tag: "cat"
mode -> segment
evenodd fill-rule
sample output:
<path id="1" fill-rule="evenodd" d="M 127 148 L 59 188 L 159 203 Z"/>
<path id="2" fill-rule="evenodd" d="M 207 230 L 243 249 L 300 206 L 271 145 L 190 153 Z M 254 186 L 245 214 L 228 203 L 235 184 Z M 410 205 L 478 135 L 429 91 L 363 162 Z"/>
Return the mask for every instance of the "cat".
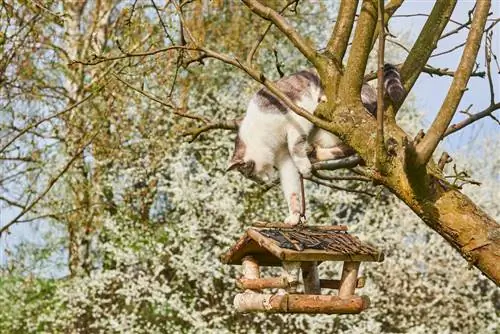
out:
<path id="1" fill-rule="evenodd" d="M 235 148 L 227 169 L 228 171 L 236 169 L 246 177 L 260 183 L 265 183 L 271 180 L 275 167 L 278 170 L 281 186 L 289 208 L 289 216 L 284 220 L 286 224 L 295 225 L 302 221 L 303 213 L 301 193 L 302 180 L 300 176 L 307 179 L 311 177 L 312 169 L 311 160 L 325 160 L 343 158 L 356 152 L 334 135 L 316 127 L 309 121 L 290 110 L 277 98 L 265 88 L 258 91 L 251 99 L 235 140 Z M 319 103 L 325 99 L 318 74 L 315 69 L 307 69 L 282 78 L 275 82 L 277 87 L 296 104 L 309 112 L 313 113 Z M 399 101 L 405 94 L 397 68 L 387 63 L 384 67 L 384 85 L 387 93 L 393 101 Z M 361 96 L 362 103 L 368 111 L 375 116 L 377 107 L 377 97 L 376 90 L 366 83 L 362 85 Z"/>

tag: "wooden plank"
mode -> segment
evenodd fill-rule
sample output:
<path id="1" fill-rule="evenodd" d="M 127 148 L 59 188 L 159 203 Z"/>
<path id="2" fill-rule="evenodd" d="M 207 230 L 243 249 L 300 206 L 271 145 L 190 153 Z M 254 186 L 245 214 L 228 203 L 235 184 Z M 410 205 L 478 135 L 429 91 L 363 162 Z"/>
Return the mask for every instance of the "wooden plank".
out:
<path id="1" fill-rule="evenodd" d="M 286 279 L 282 277 L 261 278 L 255 279 L 249 279 L 242 277 L 236 281 L 238 288 L 243 289 L 260 290 L 268 288 L 275 289 L 284 289 L 288 287 L 288 283 Z M 327 279 L 319 279 L 320 288 L 329 289 L 339 289 L 341 280 Z M 364 288 L 366 280 L 365 277 L 359 277 L 357 280 L 356 288 Z M 318 294 L 320 293 L 306 292 L 306 294 Z"/>
<path id="2" fill-rule="evenodd" d="M 251 228 L 249 229 L 245 232 L 261 246 L 264 247 L 275 256 L 279 259 L 282 260 L 284 259 L 283 252 L 284 250 L 280 248 L 277 242 L 269 238 L 267 238 L 258 232 L 257 230 Z"/>
<path id="3" fill-rule="evenodd" d="M 320 282 L 320 286 L 321 288 L 330 289 L 339 289 L 340 287 L 341 280 L 327 279 L 321 279 Z M 366 280 L 365 277 L 359 277 L 356 282 L 356 288 L 363 288 L 365 285 Z"/>
<path id="4" fill-rule="evenodd" d="M 267 228 L 290 229 L 294 229 L 298 230 L 303 229 L 308 229 L 306 230 L 312 229 L 324 231 L 347 231 L 348 227 L 344 225 L 335 225 L 327 226 L 329 225 L 324 226 L 320 225 L 321 226 L 307 226 L 309 225 L 302 226 L 298 225 L 294 226 L 289 224 L 281 223 L 273 223 L 258 221 L 254 222 L 251 227 L 262 228 Z"/>
<path id="5" fill-rule="evenodd" d="M 370 254 L 359 254 L 351 255 L 325 250 L 306 249 L 300 252 L 288 249 L 282 249 L 282 260 L 291 261 L 299 261 L 303 262 L 308 261 L 345 261 L 368 262 L 382 262 L 384 258 L 384 253 Z"/>
<path id="6" fill-rule="evenodd" d="M 316 314 L 320 313 L 327 314 L 357 314 L 369 307 L 369 298 L 365 296 L 352 296 L 348 298 L 340 298 L 339 296 L 325 295 L 312 295 L 290 294 L 281 295 L 275 294 L 264 294 L 240 293 L 235 296 L 234 301 L 234 305 L 237 311 L 242 312 L 250 312 L 255 311 L 273 313 L 303 313 Z"/>

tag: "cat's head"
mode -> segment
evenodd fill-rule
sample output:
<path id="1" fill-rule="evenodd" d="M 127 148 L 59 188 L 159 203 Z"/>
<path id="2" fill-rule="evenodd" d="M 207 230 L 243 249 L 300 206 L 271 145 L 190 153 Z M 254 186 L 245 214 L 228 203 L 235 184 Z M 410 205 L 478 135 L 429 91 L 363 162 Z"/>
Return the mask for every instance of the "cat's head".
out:
<path id="1" fill-rule="evenodd" d="M 227 171 L 236 170 L 238 171 L 247 178 L 259 183 L 267 183 L 271 177 L 270 172 L 272 172 L 272 166 L 262 166 L 261 161 L 256 161 L 258 157 L 251 157 L 251 155 L 247 148 L 248 147 L 238 134 L 235 141 L 235 146 L 232 158 L 231 159 L 226 170 Z"/>

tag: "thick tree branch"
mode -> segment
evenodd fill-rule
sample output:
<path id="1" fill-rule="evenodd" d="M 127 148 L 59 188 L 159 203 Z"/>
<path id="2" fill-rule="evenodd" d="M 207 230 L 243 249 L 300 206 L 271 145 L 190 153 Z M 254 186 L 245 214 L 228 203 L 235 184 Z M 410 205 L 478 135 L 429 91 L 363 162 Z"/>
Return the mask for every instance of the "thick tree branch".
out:
<path id="1" fill-rule="evenodd" d="M 385 42 L 384 12 L 384 0 L 378 0 L 378 27 L 380 30 L 379 36 L 378 55 L 377 85 L 377 124 L 376 141 L 375 162 L 375 166 L 379 171 L 383 172 L 386 158 L 386 151 L 384 141 L 384 64 Z"/>
<path id="2" fill-rule="evenodd" d="M 464 93 L 466 89 L 468 81 L 473 70 L 476 58 L 478 53 L 488 14 L 491 5 L 490 0 L 484 0 L 477 3 L 470 31 L 466 41 L 466 45 L 455 76 L 452 82 L 451 86 L 438 114 L 423 139 L 416 147 L 417 155 L 417 163 L 422 165 L 427 163 L 431 157 L 438 144 L 441 140 L 454 115 Z"/>
<path id="3" fill-rule="evenodd" d="M 401 76 L 406 93 L 408 94 L 426 65 L 428 60 L 436 46 L 444 29 L 449 21 L 456 4 L 456 0 L 450 0 L 448 1 L 437 1 L 420 34 L 405 62 L 401 69 Z M 394 117 L 405 100 L 404 97 L 401 101 L 392 104 L 388 111 L 389 114 Z"/>
<path id="4" fill-rule="evenodd" d="M 331 36 L 328 42 L 325 52 L 334 59 L 339 66 L 341 66 L 347 47 L 353 27 L 359 0 L 342 0 L 340 6 L 336 22 Z"/>
<path id="5" fill-rule="evenodd" d="M 371 49 L 371 43 L 377 20 L 377 0 L 364 0 L 362 6 L 355 32 L 354 38 L 347 64 L 346 71 L 349 74 L 342 77 L 340 89 L 345 99 L 347 104 L 360 103 L 360 95 L 364 74 Z"/>
<path id="6" fill-rule="evenodd" d="M 264 5 L 257 0 L 241 0 L 250 10 L 266 20 L 273 22 L 276 26 L 297 48 L 310 62 L 316 66 L 319 64 L 318 59 L 318 55 L 314 47 L 311 43 L 304 39 L 298 33 L 280 14 L 271 8 Z"/>

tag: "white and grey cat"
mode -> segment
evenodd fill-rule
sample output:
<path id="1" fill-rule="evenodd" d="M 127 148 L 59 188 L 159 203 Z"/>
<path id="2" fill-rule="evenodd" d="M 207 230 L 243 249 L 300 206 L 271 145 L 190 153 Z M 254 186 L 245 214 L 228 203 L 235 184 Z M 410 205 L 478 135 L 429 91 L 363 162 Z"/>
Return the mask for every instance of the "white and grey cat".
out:
<path id="1" fill-rule="evenodd" d="M 235 147 L 232 158 L 228 166 L 228 170 L 236 169 L 249 179 L 266 182 L 270 180 L 276 167 L 278 171 L 283 192 L 288 204 L 289 214 L 285 220 L 287 224 L 295 225 L 299 223 L 301 218 L 301 175 L 305 178 L 310 177 L 312 165 L 310 159 L 319 160 L 337 159 L 351 155 L 354 151 L 333 134 L 315 127 L 311 122 L 293 112 L 265 88 L 256 93 L 250 100 L 245 116 L 241 123 L 235 142 Z M 299 106 L 312 113 L 324 96 L 319 77 L 314 69 L 308 69 L 283 78 L 276 82 L 277 87 Z M 392 100 L 399 101 L 404 95 L 404 89 L 401 83 L 399 74 L 394 66 L 386 64 L 384 68 L 384 85 L 388 94 Z M 364 84 L 361 93 L 361 99 L 364 105 L 371 114 L 376 115 L 377 101 L 376 91 L 369 84 Z"/>

